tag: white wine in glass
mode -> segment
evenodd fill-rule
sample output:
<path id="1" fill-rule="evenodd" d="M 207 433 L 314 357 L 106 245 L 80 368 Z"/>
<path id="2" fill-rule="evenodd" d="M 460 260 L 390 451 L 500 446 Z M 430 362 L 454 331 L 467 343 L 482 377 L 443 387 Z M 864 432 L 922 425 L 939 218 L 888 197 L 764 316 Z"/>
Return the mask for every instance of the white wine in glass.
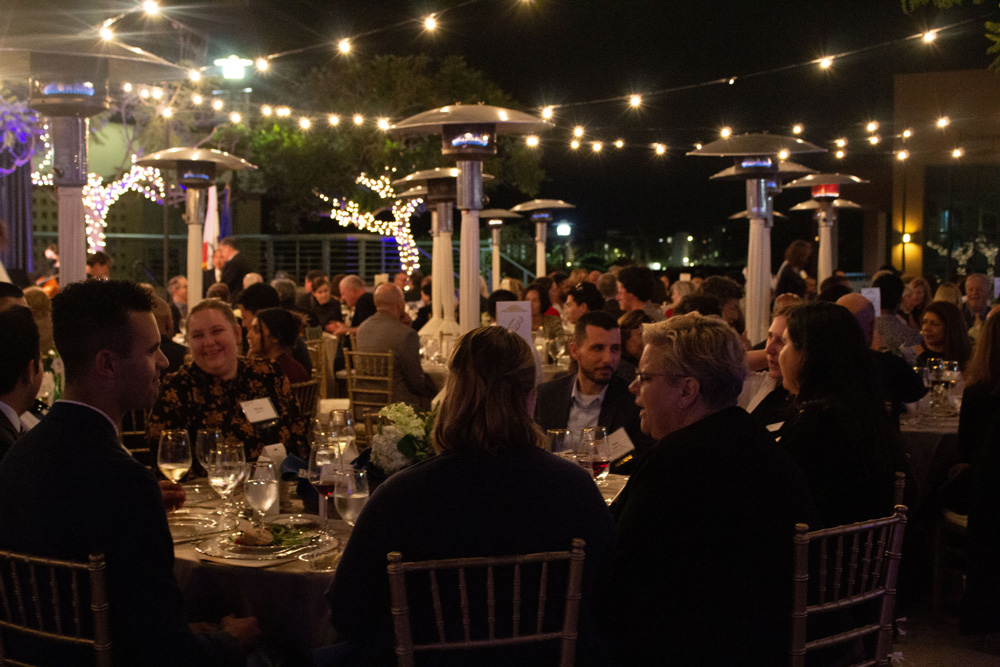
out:
<path id="1" fill-rule="evenodd" d="M 334 494 L 335 507 L 343 520 L 348 524 L 353 527 L 369 497 L 369 492 L 366 473 L 361 470 L 346 470 L 337 473 Z"/>
<path id="2" fill-rule="evenodd" d="M 175 483 L 179 482 L 190 469 L 192 464 L 191 448 L 188 434 L 186 430 L 166 430 L 161 433 L 157 457 L 158 467 L 166 478 Z"/>

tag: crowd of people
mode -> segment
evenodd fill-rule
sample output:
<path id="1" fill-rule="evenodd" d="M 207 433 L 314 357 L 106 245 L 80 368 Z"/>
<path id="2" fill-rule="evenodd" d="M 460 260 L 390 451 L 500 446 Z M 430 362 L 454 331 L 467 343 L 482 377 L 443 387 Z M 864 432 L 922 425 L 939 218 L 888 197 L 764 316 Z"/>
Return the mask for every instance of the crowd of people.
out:
<path id="1" fill-rule="evenodd" d="M 555 272 L 526 284 L 506 277 L 502 289 L 482 295 L 483 324 L 457 340 L 441 392 L 421 366 L 421 335 L 431 313 L 430 278 L 401 272 L 374 288 L 357 275 L 306 274 L 302 285 L 286 274 L 265 282 L 231 239 L 224 239 L 204 276 L 205 298 L 188 311 L 188 280 L 176 275 L 161 291 L 97 273 L 53 296 L 0 284 L 0 548 L 81 560 L 94 550 L 106 554 L 115 658 L 122 664 L 241 665 L 261 637 L 256 619 L 227 617 L 211 630 L 186 624 L 164 509 L 183 503 L 183 487 L 157 478 L 119 446 L 119 427 L 126 411 L 146 412 L 146 440 L 153 451 L 165 429 L 220 429 L 226 441 L 242 443 L 251 462 L 273 441 L 308 459 L 309 425 L 291 387 L 313 377 L 305 336 L 331 334 L 356 351 L 393 353 L 393 399 L 426 411 L 437 400 L 432 440 L 437 456 L 388 477 L 359 516 L 327 598 L 340 645 L 316 658 L 319 664 L 394 664 L 386 552 L 400 551 L 410 560 L 562 550 L 576 537 L 587 542 L 577 659 L 578 664 L 781 664 L 788 649 L 793 526 L 836 526 L 892 514 L 895 473 L 907 473 L 908 503 L 952 503 L 969 515 L 970 561 L 962 630 L 979 633 L 1000 631 L 1000 513 L 996 495 L 1000 437 L 1000 319 L 991 308 L 992 283 L 981 273 L 965 277 L 964 288 L 923 277 L 906 279 L 888 268 L 873 276 L 880 312 L 839 272 L 819 285 L 804 274 L 809 246 L 792 245 L 776 278 L 768 339 L 754 342 L 746 333 L 739 276 L 711 275 L 679 280 L 630 263 L 599 271 Z M 938 360 L 957 361 L 966 377 L 959 426 L 960 455 L 945 491 L 917 489 L 898 438 L 899 416 L 927 391 L 916 367 Z M 591 477 L 576 464 L 549 454 L 548 430 L 580 431 L 598 425 L 631 444 L 611 462 L 611 471 L 632 476 L 614 505 L 607 509 Z M 562 376 L 540 383 L 542 358 L 521 336 L 495 325 L 498 302 L 528 301 L 532 330 L 543 339 L 564 339 L 571 362 Z M 475 655 L 475 664 L 535 664 L 546 650 Z M 254 422 L 244 404 L 263 398 L 274 408 L 275 418 Z M 73 664 L 72 651 L 47 654 L 26 642 L 55 664 Z M 431 619 L 416 619 L 413 632 L 424 638 L 435 632 Z M 46 375 L 60 377 L 62 386 L 44 386 Z M 51 407 L 36 400 L 58 394 Z M 542 623 L 559 625 L 559 612 Z"/>

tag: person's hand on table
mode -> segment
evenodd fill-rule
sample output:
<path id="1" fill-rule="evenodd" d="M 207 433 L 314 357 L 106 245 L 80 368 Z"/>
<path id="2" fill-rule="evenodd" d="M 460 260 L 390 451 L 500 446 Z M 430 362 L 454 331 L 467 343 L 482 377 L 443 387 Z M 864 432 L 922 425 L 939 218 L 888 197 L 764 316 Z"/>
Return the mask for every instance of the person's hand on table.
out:
<path id="1" fill-rule="evenodd" d="M 252 650 L 259 642 L 261 636 L 261 632 L 258 621 L 254 616 L 238 618 L 234 615 L 229 615 L 221 619 L 221 629 L 235 638 L 244 650 Z"/>
<path id="2" fill-rule="evenodd" d="M 342 322 L 336 321 L 331 321 L 326 325 L 325 330 L 332 334 L 337 335 L 341 335 L 347 331 L 347 327 Z"/>
<path id="3" fill-rule="evenodd" d="M 176 510 L 182 507 L 186 499 L 186 492 L 181 484 L 172 482 L 168 480 L 160 480 L 159 485 L 163 498 L 164 505 L 167 511 L 171 511 Z"/>

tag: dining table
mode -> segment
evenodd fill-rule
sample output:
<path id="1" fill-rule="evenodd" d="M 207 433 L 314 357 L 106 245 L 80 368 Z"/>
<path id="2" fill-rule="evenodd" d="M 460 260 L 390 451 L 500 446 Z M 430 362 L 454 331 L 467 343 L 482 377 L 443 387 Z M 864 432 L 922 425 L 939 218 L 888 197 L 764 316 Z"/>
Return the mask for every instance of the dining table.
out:
<path id="1" fill-rule="evenodd" d="M 902 449 L 909 462 L 917 484 L 918 498 L 925 498 L 930 491 L 946 480 L 951 467 L 959 461 L 958 444 L 958 415 L 933 415 L 926 405 L 920 405 L 901 416 L 899 441 Z"/>

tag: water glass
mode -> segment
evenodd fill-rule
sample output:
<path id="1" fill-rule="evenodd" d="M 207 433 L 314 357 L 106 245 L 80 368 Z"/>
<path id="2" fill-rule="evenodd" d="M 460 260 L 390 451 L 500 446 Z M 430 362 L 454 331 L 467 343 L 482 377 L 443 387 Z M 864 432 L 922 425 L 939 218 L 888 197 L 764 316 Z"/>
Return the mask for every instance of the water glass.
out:
<path id="1" fill-rule="evenodd" d="M 352 415 L 350 410 L 332 410 L 330 418 L 330 438 L 340 449 L 340 453 L 341 457 L 344 461 L 349 462 L 356 458 L 358 454 L 355 444 L 356 438 L 356 432 L 353 423 Z"/>
<path id="2" fill-rule="evenodd" d="M 610 460 L 610 450 L 605 427 L 597 426 L 583 429 L 581 435 L 581 444 L 580 449 L 590 454 L 591 458 L 592 472 L 593 478 L 600 483 L 606 479 L 609 472 Z"/>
<path id="3" fill-rule="evenodd" d="M 335 507 L 343 520 L 349 525 L 353 527 L 369 497 L 369 490 L 366 472 L 362 470 L 341 470 L 336 474 L 335 481 L 334 499 Z"/>
<path id="4" fill-rule="evenodd" d="M 210 486 L 219 494 L 227 510 L 233 511 L 230 499 L 233 492 L 242 480 L 246 470 L 246 459 L 243 442 L 223 442 L 217 447 L 207 452 L 207 469 Z"/>
<path id="5" fill-rule="evenodd" d="M 550 429 L 546 432 L 549 439 L 550 451 L 556 453 L 571 449 L 571 432 L 567 429 Z"/>
<path id="6" fill-rule="evenodd" d="M 179 482 L 190 469 L 192 464 L 192 457 L 189 436 L 186 430 L 179 429 L 175 430 L 165 430 L 161 433 L 157 457 L 157 463 L 160 470 L 167 479 L 175 483 Z"/>
<path id="7" fill-rule="evenodd" d="M 245 487 L 245 496 L 252 509 L 258 525 L 263 525 L 263 518 L 278 500 L 278 482 L 274 462 L 261 457 L 257 462 L 248 463 L 247 467 Z"/>
<path id="8" fill-rule="evenodd" d="M 207 453 L 211 450 L 217 448 L 223 441 L 223 436 L 221 430 L 217 429 L 200 429 L 196 431 L 195 448 L 195 455 L 202 468 L 207 474 L 208 466 L 208 458 Z"/>

